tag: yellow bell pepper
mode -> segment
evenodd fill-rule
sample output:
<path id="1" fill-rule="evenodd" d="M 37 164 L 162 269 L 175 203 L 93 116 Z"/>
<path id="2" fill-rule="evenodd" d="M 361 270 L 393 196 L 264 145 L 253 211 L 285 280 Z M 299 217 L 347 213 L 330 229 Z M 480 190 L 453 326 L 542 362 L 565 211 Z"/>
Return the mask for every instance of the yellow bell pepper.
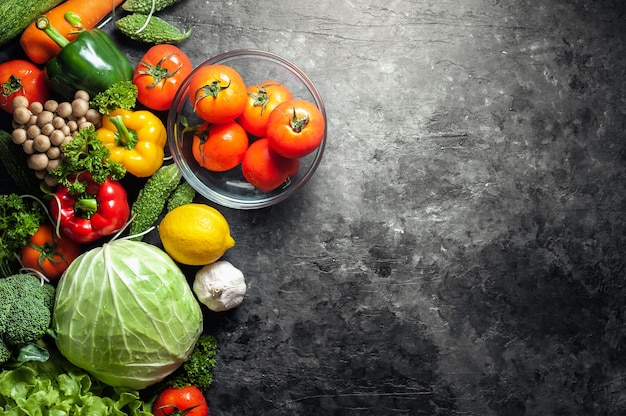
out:
<path id="1" fill-rule="evenodd" d="M 137 177 L 148 177 L 157 171 L 162 165 L 164 157 L 164 149 L 167 139 L 166 129 L 162 121 L 154 114 L 146 110 L 133 111 L 131 110 L 117 109 L 102 119 L 102 125 L 97 131 L 98 138 L 110 151 L 109 159 L 121 163 L 127 171 Z"/>

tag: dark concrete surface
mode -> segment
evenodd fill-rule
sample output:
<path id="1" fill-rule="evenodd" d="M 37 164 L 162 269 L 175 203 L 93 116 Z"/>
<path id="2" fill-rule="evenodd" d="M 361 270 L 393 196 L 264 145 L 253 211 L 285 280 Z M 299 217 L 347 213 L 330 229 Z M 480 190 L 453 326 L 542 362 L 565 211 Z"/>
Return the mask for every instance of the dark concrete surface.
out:
<path id="1" fill-rule="evenodd" d="M 182 28 L 196 26 L 193 36 L 180 45 L 196 64 L 222 51 L 244 48 L 266 49 L 288 58 L 305 70 L 320 89 L 329 119 L 327 152 L 315 177 L 288 202 L 258 211 L 221 210 L 230 222 L 237 245 L 225 257 L 244 271 L 250 288 L 243 304 L 234 311 L 209 316 L 207 330 L 221 342 L 213 388 L 207 393 L 212 415 L 504 415 L 626 415 L 626 383 L 624 283 L 625 279 L 626 147 L 626 3 L 619 0 L 385 0 L 293 2 L 282 0 L 249 2 L 185 0 L 159 15 Z M 142 56 L 145 46 L 126 42 L 124 47 L 134 63 Z M 1 52 L 2 59 L 20 52 L 15 44 Z"/>

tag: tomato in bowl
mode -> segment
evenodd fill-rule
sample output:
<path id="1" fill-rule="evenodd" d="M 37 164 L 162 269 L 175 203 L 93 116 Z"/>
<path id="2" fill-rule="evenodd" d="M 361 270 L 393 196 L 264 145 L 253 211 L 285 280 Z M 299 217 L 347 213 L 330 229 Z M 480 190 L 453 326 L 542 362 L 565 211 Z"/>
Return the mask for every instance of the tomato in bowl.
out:
<path id="1" fill-rule="evenodd" d="M 201 195 L 210 201 L 226 207 L 238 209 L 255 209 L 267 207 L 283 201 L 295 194 L 311 179 L 322 160 L 327 139 L 326 116 L 324 104 L 319 92 L 309 77 L 293 63 L 282 57 L 269 52 L 254 50 L 235 50 L 212 57 L 196 67 L 181 84 L 169 111 L 167 123 L 169 149 L 184 178 Z M 252 146 L 269 134 L 270 114 L 281 104 L 288 107 L 296 103 L 307 102 L 313 110 L 315 119 L 310 122 L 298 119 L 290 120 L 291 115 L 296 116 L 296 111 L 286 111 L 288 119 L 281 118 L 275 123 L 288 124 L 293 123 L 304 129 L 307 137 L 315 137 L 316 142 L 307 144 L 307 152 L 278 154 L 279 147 L 263 150 L 273 154 L 260 156 L 259 145 Z M 242 154 L 236 166 L 227 170 L 211 170 L 198 155 L 206 151 L 211 133 L 211 124 L 239 123 L 247 131 L 252 155 L 247 158 Z M 235 145 L 228 141 L 229 137 L 220 137 L 220 153 L 233 158 Z M 241 140 L 237 140 L 237 152 L 241 151 Z M 285 134 L 274 140 L 280 142 Z M 215 142 L 215 138 L 211 136 L 211 143 Z M 237 76 L 243 81 L 243 86 Z"/>

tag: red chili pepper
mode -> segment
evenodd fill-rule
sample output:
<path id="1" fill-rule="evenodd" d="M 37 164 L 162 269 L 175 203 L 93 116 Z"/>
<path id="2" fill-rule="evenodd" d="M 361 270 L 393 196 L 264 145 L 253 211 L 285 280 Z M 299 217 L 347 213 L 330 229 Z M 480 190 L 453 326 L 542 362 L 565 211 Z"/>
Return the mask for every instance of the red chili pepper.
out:
<path id="1" fill-rule="evenodd" d="M 60 204 L 54 198 L 51 202 L 51 213 L 54 218 L 58 217 L 60 208 L 60 228 L 71 239 L 80 243 L 90 243 L 102 237 L 110 235 L 122 229 L 129 219 L 130 209 L 126 191 L 118 181 L 108 179 L 100 184 L 94 181 L 90 173 L 83 173 L 80 177 L 81 182 L 87 183 L 85 193 L 77 194 L 72 194 L 67 187 L 60 185 L 55 193 L 59 200 Z"/>

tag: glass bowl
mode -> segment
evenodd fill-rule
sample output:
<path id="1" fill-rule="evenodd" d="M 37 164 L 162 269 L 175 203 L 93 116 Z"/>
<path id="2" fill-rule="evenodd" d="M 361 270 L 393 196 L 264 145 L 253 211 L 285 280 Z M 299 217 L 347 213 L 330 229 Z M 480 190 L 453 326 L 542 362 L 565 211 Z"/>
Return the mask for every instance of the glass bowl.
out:
<path id="1" fill-rule="evenodd" d="M 256 209 L 271 206 L 287 199 L 304 186 L 313 175 L 321 161 L 326 141 L 326 131 L 320 146 L 313 152 L 301 158 L 298 172 L 275 190 L 268 192 L 261 191 L 246 181 L 239 166 L 226 172 L 212 172 L 200 166 L 193 157 L 192 150 L 193 133 L 185 131 L 185 119 L 189 126 L 200 125 L 203 121 L 194 112 L 188 96 L 191 78 L 200 68 L 214 64 L 222 64 L 233 68 L 239 72 L 247 86 L 256 84 L 269 80 L 274 80 L 288 87 L 296 99 L 304 99 L 313 102 L 320 110 L 326 122 L 326 115 L 323 102 L 318 91 L 308 76 L 295 65 L 286 59 L 272 53 L 255 50 L 234 50 L 212 57 L 198 66 L 182 83 L 175 97 L 167 119 L 168 144 L 171 155 L 181 171 L 184 179 L 200 194 L 210 201 L 226 207 L 237 209 Z"/>

